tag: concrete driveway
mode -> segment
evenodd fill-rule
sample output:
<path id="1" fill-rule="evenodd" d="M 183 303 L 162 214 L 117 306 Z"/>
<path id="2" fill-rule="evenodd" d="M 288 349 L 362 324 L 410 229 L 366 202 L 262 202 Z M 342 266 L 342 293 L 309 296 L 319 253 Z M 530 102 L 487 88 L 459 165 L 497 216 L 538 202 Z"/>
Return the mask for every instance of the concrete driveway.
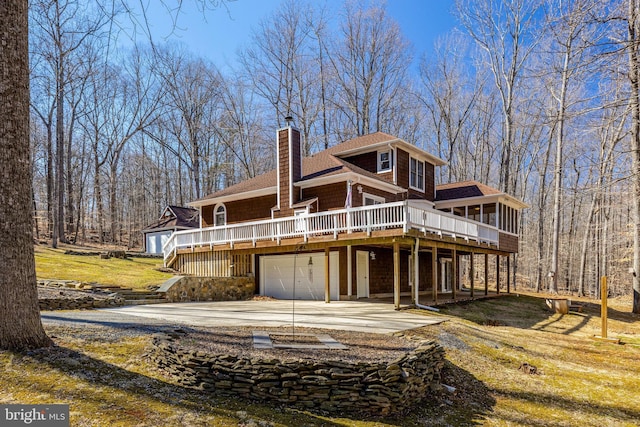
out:
<path id="1" fill-rule="evenodd" d="M 141 318 L 139 324 L 144 324 L 144 318 L 156 325 L 161 322 L 199 326 L 256 326 L 269 327 L 290 326 L 294 320 L 296 326 L 381 333 L 389 333 L 443 322 L 442 317 L 414 314 L 403 311 L 394 311 L 392 303 L 340 301 L 328 303 L 313 301 L 295 301 L 271 300 L 264 301 L 198 302 L 129 306 L 110 309 L 93 310 L 96 312 L 108 312 L 111 318 L 121 316 L 130 320 L 134 317 Z M 56 319 L 65 315 L 61 312 L 55 312 Z M 91 311 L 85 311 L 83 317 L 91 316 Z M 48 317 L 43 315 L 43 321 Z"/>

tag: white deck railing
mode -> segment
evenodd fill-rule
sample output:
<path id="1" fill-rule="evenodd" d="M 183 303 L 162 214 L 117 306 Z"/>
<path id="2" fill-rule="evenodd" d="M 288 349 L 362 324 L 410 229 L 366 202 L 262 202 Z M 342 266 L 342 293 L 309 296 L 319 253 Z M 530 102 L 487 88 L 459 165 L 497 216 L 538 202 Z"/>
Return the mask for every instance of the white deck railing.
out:
<path id="1" fill-rule="evenodd" d="M 271 240 L 280 243 L 281 239 L 295 237 L 303 237 L 305 241 L 314 236 L 331 235 L 336 239 L 340 233 L 365 232 L 370 235 L 372 231 L 385 229 L 402 228 L 405 233 L 410 229 L 416 229 L 426 233 L 430 233 L 497 245 L 499 234 L 497 227 L 484 224 L 430 208 L 425 209 L 410 201 L 406 201 L 322 212 L 301 216 L 247 222 L 190 230 L 174 232 L 163 247 L 165 261 L 175 254 L 179 249 L 231 244 L 232 248 L 235 243 L 250 242 L 255 245 L 257 241 Z"/>

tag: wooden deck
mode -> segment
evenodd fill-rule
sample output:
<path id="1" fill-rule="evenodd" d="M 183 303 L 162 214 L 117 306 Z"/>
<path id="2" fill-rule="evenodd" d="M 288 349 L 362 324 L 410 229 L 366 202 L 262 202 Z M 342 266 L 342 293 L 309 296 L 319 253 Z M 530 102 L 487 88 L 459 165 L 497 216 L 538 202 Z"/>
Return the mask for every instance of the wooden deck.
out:
<path id="1" fill-rule="evenodd" d="M 251 254 L 288 252 L 303 245 L 308 250 L 318 250 L 349 245 L 391 245 L 397 242 L 404 246 L 412 246 L 416 238 L 425 240 L 425 247 L 468 249 L 481 253 L 499 253 L 500 231 L 495 227 L 432 209 L 424 209 L 415 205 L 410 201 L 400 202 L 323 212 L 303 216 L 272 219 L 175 232 L 163 247 L 165 265 L 170 266 L 178 254 L 203 252 L 228 251 Z"/>

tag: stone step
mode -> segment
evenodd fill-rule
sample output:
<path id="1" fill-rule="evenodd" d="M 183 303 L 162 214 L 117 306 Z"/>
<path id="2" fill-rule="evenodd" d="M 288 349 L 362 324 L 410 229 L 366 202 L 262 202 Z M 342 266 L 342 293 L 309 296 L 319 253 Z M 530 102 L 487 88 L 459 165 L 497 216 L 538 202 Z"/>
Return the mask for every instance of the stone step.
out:
<path id="1" fill-rule="evenodd" d="M 165 299 L 164 295 L 160 295 L 153 293 L 119 293 L 119 295 L 123 297 L 126 300 L 153 299 Z"/>
<path id="2" fill-rule="evenodd" d="M 136 299 L 128 300 L 130 299 L 125 300 L 125 305 L 139 305 L 156 304 L 165 303 L 167 299 L 161 298 L 163 299 Z"/>

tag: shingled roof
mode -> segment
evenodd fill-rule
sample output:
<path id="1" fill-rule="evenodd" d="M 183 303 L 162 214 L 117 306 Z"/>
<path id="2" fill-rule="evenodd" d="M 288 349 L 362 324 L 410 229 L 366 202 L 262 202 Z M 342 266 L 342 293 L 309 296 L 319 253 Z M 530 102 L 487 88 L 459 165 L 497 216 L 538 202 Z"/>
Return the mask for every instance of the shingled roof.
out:
<path id="1" fill-rule="evenodd" d="M 503 194 L 503 192 L 476 181 L 462 181 L 464 182 L 459 182 L 436 185 L 436 201 L 452 200 L 457 199 Z"/>
<path id="2" fill-rule="evenodd" d="M 302 158 L 302 179 L 298 182 L 307 181 L 315 178 L 351 172 L 371 178 L 383 183 L 389 184 L 376 174 L 372 173 L 339 158 L 337 154 L 382 143 L 395 141 L 399 139 L 383 132 L 378 132 L 371 134 L 351 139 L 308 157 Z M 198 202 L 216 198 L 272 188 L 275 194 L 277 183 L 277 170 L 275 169 L 266 173 L 241 182 L 193 201 Z"/>
<path id="3" fill-rule="evenodd" d="M 195 228 L 199 227 L 199 210 L 189 207 L 185 207 L 169 205 L 165 209 L 160 219 L 146 227 L 142 232 L 147 232 L 168 229 L 176 229 Z"/>

